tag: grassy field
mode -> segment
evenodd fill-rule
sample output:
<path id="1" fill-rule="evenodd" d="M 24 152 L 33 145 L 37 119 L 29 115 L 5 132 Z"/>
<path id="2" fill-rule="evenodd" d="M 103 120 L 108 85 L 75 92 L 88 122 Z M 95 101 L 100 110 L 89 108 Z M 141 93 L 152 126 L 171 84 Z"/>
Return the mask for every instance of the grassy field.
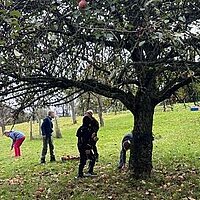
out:
<path id="1" fill-rule="evenodd" d="M 44 165 L 39 164 L 41 148 L 41 139 L 30 141 L 28 137 L 29 127 L 27 123 L 16 125 L 15 130 L 21 130 L 28 135 L 22 149 L 23 156 L 19 159 L 14 159 L 9 149 L 11 141 L 7 138 L 0 136 L 0 146 L 1 150 L 0 157 L 0 200 L 23 199 L 48 199 L 52 200 L 65 199 L 83 199 L 87 200 L 110 199 L 122 200 L 143 199 L 177 199 L 189 200 L 200 199 L 200 183 L 199 179 L 200 157 L 200 112 L 191 112 L 181 106 L 176 106 L 173 112 L 162 112 L 161 108 L 156 109 L 154 124 L 154 136 L 155 134 L 153 161 L 154 165 L 152 176 L 149 180 L 139 180 L 141 181 L 130 180 L 127 172 L 120 172 L 116 170 L 119 154 L 121 140 L 124 134 L 131 130 L 133 122 L 132 114 L 126 112 L 116 115 L 104 115 L 105 121 L 105 127 L 100 129 L 98 146 L 100 154 L 100 161 L 96 166 L 97 177 L 78 180 L 74 179 L 77 173 L 78 161 L 69 161 L 65 163 L 60 162 L 61 155 L 78 155 L 76 144 L 76 140 L 75 133 L 81 122 L 81 118 L 78 118 L 78 125 L 71 125 L 71 118 L 60 118 L 59 123 L 64 138 L 54 140 L 56 151 L 57 162 Z M 38 124 L 34 124 L 34 130 L 36 136 L 38 131 Z"/>

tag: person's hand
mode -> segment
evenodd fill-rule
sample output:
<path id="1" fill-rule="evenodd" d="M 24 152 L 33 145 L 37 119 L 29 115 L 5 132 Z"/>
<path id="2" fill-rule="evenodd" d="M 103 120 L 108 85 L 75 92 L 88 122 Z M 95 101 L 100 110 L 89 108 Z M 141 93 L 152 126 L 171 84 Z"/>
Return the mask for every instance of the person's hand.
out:
<path id="1" fill-rule="evenodd" d="M 93 139 L 96 143 L 99 139 L 96 135 Z"/>
<path id="2" fill-rule="evenodd" d="M 96 133 L 95 132 L 92 134 L 92 138 L 96 137 Z"/>
<path id="3" fill-rule="evenodd" d="M 90 155 L 91 151 L 92 150 L 87 150 L 85 151 L 86 155 Z"/>
<path id="4" fill-rule="evenodd" d="M 42 135 L 42 139 L 43 137 L 45 140 L 46 136 L 47 135 Z"/>
<path id="5" fill-rule="evenodd" d="M 125 164 L 124 164 L 121 169 L 123 170 L 127 169 L 126 168 Z"/>

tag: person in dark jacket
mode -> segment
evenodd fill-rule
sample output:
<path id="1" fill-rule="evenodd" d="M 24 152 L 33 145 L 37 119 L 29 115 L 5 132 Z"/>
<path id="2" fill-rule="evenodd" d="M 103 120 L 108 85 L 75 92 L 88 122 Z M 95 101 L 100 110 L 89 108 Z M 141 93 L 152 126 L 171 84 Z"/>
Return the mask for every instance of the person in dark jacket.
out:
<path id="1" fill-rule="evenodd" d="M 92 142 L 93 150 L 96 160 L 96 162 L 98 162 L 99 156 L 99 155 L 96 144 L 99 139 L 97 136 L 97 134 L 99 130 L 99 123 L 93 116 L 93 112 L 92 110 L 88 110 L 88 112 L 87 110 L 84 116 L 86 116 L 90 118 L 91 120 L 90 125 L 91 123 L 92 134 L 92 138 L 93 138 Z"/>
<path id="2" fill-rule="evenodd" d="M 53 125 L 52 120 L 55 116 L 55 113 L 53 111 L 49 111 L 48 114 L 48 116 L 44 119 L 42 124 L 41 126 L 43 142 L 43 146 L 41 159 L 41 163 L 45 163 L 46 162 L 45 159 L 47 153 L 48 147 L 49 144 L 50 156 L 50 161 L 53 162 L 55 161 L 54 148 L 52 136 L 53 130 Z"/>
<path id="3" fill-rule="evenodd" d="M 83 170 L 87 160 L 90 160 L 89 165 L 88 176 L 95 175 L 93 171 L 95 163 L 95 157 L 93 152 L 92 139 L 92 132 L 93 134 L 91 127 L 91 120 L 89 117 L 85 116 L 84 117 L 82 126 L 77 130 L 77 134 L 76 135 L 78 138 L 78 144 L 77 144 L 80 155 L 80 162 L 78 170 L 78 178 L 82 178 L 84 177 Z"/>
<path id="4" fill-rule="evenodd" d="M 122 141 L 122 148 L 120 152 L 120 159 L 118 167 L 118 169 L 122 169 L 125 168 L 126 160 L 126 154 L 127 150 L 129 150 L 130 149 L 133 138 L 133 137 L 132 133 L 129 133 L 125 135 Z"/>

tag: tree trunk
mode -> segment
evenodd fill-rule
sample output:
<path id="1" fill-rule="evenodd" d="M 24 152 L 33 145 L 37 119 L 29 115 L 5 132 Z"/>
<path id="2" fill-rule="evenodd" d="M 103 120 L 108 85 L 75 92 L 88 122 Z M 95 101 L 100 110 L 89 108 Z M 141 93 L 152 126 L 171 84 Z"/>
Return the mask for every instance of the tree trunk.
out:
<path id="1" fill-rule="evenodd" d="M 138 179 L 139 178 L 146 178 L 150 176 L 152 168 L 152 162 L 153 140 L 153 133 L 152 135 L 153 119 L 154 111 L 155 107 L 151 100 L 148 96 L 144 95 L 141 95 L 136 97 L 136 104 L 135 108 L 133 112 L 134 116 L 133 142 L 130 153 L 130 157 L 129 164 L 130 169 L 133 173 L 133 176 Z"/>
<path id="2" fill-rule="evenodd" d="M 98 95 L 97 97 L 98 105 L 98 114 L 100 122 L 100 126 L 103 127 L 104 126 L 103 111 L 103 104 L 101 96 Z"/>
<path id="3" fill-rule="evenodd" d="M 75 102 L 73 101 L 71 102 L 70 103 L 71 108 L 72 120 L 73 124 L 76 124 L 77 122 L 76 115 Z"/>
<path id="4" fill-rule="evenodd" d="M 30 123 L 30 140 L 33 140 L 33 120 L 31 116 Z"/>
<path id="5" fill-rule="evenodd" d="M 187 108 L 186 102 L 185 97 L 183 101 L 185 109 Z"/>
<path id="6" fill-rule="evenodd" d="M 90 105 L 91 95 L 89 91 L 88 94 L 86 105 L 86 110 L 89 110 L 90 109 Z"/>
<path id="7" fill-rule="evenodd" d="M 2 124 L 2 128 L 1 126 L 2 130 L 2 134 L 5 132 L 6 128 L 5 124 Z"/>
<path id="8" fill-rule="evenodd" d="M 166 112 L 167 108 L 165 99 L 163 102 L 163 111 Z"/>
<path id="9" fill-rule="evenodd" d="M 65 105 L 62 105 L 62 116 L 65 117 Z"/>
<path id="10" fill-rule="evenodd" d="M 55 130 L 56 138 L 62 138 L 62 136 L 58 123 L 56 116 L 55 119 Z"/>
<path id="11" fill-rule="evenodd" d="M 38 127 L 39 131 L 38 129 L 39 136 L 43 135 L 41 133 L 41 120 L 42 119 L 38 118 Z"/>

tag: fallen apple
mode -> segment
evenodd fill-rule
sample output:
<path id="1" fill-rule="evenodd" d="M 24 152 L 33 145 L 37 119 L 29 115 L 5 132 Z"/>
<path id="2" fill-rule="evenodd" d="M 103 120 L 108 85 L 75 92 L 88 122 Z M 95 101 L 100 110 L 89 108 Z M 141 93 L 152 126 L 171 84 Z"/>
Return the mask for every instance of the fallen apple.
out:
<path id="1" fill-rule="evenodd" d="M 62 156 L 61 159 L 62 162 L 66 162 L 67 161 L 67 157 L 66 156 Z"/>
<path id="2" fill-rule="evenodd" d="M 40 187 L 40 189 L 39 187 L 37 191 L 42 192 L 44 192 L 45 189 L 42 187 Z"/>

